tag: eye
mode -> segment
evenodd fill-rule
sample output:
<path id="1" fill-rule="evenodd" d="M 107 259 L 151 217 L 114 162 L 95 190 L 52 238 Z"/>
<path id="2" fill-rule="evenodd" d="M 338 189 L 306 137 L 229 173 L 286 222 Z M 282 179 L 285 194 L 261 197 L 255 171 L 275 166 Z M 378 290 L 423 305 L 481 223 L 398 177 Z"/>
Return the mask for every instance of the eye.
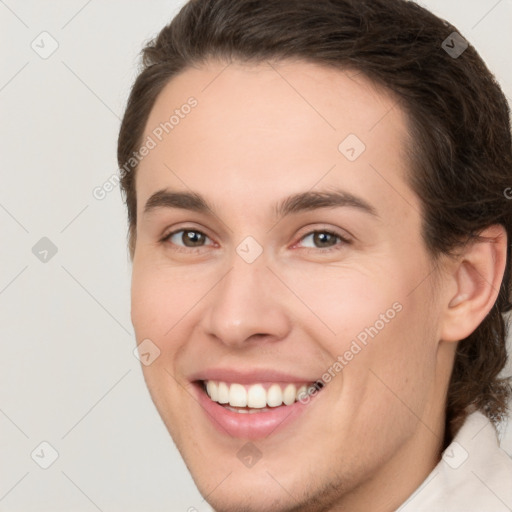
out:
<path id="1" fill-rule="evenodd" d="M 193 229 L 182 229 L 170 233 L 163 238 L 161 242 L 169 242 L 175 246 L 179 248 L 184 248 L 191 249 L 204 247 L 206 240 L 209 240 L 209 237 L 200 231 Z"/>
<path id="2" fill-rule="evenodd" d="M 307 234 L 300 239 L 300 241 L 307 249 L 314 248 L 324 249 L 327 251 L 341 249 L 341 245 L 350 244 L 349 240 L 339 234 L 325 230 L 316 230 Z"/>

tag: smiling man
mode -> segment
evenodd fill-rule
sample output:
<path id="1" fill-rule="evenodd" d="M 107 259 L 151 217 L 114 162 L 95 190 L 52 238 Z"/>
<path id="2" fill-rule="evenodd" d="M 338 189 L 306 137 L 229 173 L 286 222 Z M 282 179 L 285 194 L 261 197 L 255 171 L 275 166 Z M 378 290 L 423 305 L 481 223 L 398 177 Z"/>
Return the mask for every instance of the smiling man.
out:
<path id="1" fill-rule="evenodd" d="M 498 375 L 506 363 L 504 312 L 510 308 L 510 256 L 506 251 L 511 232 L 512 202 L 503 194 L 512 181 L 512 152 L 508 107 L 503 94 L 474 49 L 450 25 L 408 1 L 293 0 L 198 0 L 190 2 L 144 51 L 144 67 L 134 85 L 120 131 L 118 156 L 129 215 L 130 252 L 133 260 L 132 317 L 138 344 L 158 356 L 142 366 L 152 399 L 203 496 L 218 511 L 434 511 L 512 511 L 512 461 L 498 444 L 494 425 L 505 415 L 511 385 Z"/>

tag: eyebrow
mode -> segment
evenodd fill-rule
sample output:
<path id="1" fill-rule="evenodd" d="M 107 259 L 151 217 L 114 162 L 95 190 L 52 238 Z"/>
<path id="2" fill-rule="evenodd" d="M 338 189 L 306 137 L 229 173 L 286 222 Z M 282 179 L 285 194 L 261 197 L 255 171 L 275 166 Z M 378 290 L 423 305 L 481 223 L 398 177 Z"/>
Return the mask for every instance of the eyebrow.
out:
<path id="1" fill-rule="evenodd" d="M 274 206 L 274 211 L 277 217 L 283 217 L 301 212 L 324 208 L 351 207 L 374 216 L 379 217 L 375 208 L 365 200 L 346 191 L 337 189 L 330 191 L 310 191 L 294 194 L 286 198 Z M 174 208 L 188 210 L 200 213 L 214 212 L 215 208 L 200 194 L 193 192 L 180 192 L 163 189 L 153 194 L 147 201 L 144 208 L 144 214 L 162 208 Z"/>

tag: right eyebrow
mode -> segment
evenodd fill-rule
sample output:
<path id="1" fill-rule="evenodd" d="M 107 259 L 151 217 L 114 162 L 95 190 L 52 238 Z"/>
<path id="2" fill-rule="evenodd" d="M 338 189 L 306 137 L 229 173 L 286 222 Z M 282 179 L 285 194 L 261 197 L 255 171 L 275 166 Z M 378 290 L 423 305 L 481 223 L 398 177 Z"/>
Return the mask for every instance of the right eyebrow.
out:
<path id="1" fill-rule="evenodd" d="M 213 211 L 212 207 L 208 204 L 204 198 L 198 194 L 191 192 L 173 192 L 163 189 L 153 194 L 147 201 L 144 208 L 144 214 L 148 213 L 159 208 L 176 208 L 189 210 L 198 212 L 199 213 L 205 213 L 209 211 Z"/>

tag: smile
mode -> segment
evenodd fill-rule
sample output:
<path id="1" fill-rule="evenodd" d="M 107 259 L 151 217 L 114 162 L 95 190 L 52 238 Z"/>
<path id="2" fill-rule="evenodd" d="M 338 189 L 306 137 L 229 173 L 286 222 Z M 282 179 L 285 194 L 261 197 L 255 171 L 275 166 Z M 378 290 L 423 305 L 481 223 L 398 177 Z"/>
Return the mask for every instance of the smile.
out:
<path id="1" fill-rule="evenodd" d="M 210 379 L 194 381 L 194 386 L 200 406 L 200 413 L 210 425 L 222 434 L 231 437 L 247 439 L 260 439 L 273 435 L 281 430 L 301 416 L 303 412 L 309 408 L 312 402 L 317 400 L 323 387 L 323 383 L 319 381 L 307 382 L 283 382 L 285 381 L 244 383 Z"/>

